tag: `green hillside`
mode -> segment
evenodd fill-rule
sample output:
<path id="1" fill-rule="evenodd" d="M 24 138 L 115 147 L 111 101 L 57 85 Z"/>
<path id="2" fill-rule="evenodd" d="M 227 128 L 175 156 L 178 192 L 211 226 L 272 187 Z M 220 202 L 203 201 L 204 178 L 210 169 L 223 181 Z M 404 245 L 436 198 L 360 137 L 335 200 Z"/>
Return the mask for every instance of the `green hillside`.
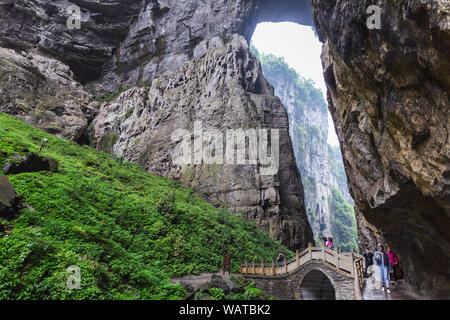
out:
<path id="1" fill-rule="evenodd" d="M 255 226 L 223 210 L 216 209 L 189 190 L 172 181 L 147 173 L 139 166 L 121 161 L 87 146 L 80 146 L 73 142 L 57 138 L 0 112 L 0 163 L 2 167 L 13 154 L 25 155 L 37 151 L 42 138 L 47 138 L 48 142 L 40 155 L 59 161 L 59 172 L 22 173 L 8 176 L 18 194 L 22 195 L 29 209 L 23 209 L 20 216 L 14 221 L 0 220 L 8 232 L 0 235 L 0 299 L 183 299 L 186 293 L 180 286 L 171 284 L 168 279 L 172 277 L 195 273 L 217 271 L 225 248 L 231 252 L 234 272 L 238 270 L 240 259 L 272 260 L 279 250 L 287 251 L 267 236 L 257 231 Z M 70 290 L 65 286 L 69 275 L 66 270 L 72 264 L 81 268 L 81 290 Z"/>

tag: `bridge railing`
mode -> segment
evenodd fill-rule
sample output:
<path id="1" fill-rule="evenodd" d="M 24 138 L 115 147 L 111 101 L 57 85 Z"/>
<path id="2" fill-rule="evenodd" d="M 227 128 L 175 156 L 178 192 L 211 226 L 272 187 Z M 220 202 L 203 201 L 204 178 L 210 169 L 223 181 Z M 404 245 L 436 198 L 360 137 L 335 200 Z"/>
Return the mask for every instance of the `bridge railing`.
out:
<path id="1" fill-rule="evenodd" d="M 309 243 L 308 248 L 302 251 L 297 251 L 295 259 L 285 260 L 282 264 L 274 261 L 267 263 L 263 261 L 260 263 L 250 262 L 241 263 L 241 274 L 246 275 L 253 275 L 274 276 L 288 274 L 296 270 L 309 261 L 321 261 L 325 262 L 336 269 L 345 273 L 349 276 L 354 277 L 359 279 L 361 270 L 362 270 L 361 276 L 363 277 L 363 265 L 355 268 L 355 261 L 361 261 L 362 256 L 354 252 L 342 253 L 339 249 L 335 250 L 331 250 L 325 247 L 313 247 L 311 243 Z"/>

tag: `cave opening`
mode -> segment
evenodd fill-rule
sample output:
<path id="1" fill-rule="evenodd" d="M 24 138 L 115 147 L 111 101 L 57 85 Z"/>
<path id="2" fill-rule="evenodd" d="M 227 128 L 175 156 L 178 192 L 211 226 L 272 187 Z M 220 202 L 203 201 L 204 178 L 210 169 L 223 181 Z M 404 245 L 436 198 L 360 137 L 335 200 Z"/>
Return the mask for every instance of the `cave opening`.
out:
<path id="1" fill-rule="evenodd" d="M 264 76 L 273 87 L 275 95 L 279 97 L 288 113 L 290 134 L 298 167 L 302 178 L 306 212 L 313 231 L 316 244 L 321 245 L 323 236 L 332 237 L 336 245 L 345 251 L 358 250 L 358 235 L 355 215 L 353 207 L 354 203 L 349 191 L 339 142 L 331 115 L 328 109 L 327 96 L 327 89 L 324 78 L 321 56 L 323 45 L 318 38 L 312 19 L 312 13 L 306 4 L 297 10 L 284 10 L 283 16 L 274 8 L 264 8 L 256 20 L 260 22 L 253 29 L 250 43 L 252 52 L 260 61 Z"/>

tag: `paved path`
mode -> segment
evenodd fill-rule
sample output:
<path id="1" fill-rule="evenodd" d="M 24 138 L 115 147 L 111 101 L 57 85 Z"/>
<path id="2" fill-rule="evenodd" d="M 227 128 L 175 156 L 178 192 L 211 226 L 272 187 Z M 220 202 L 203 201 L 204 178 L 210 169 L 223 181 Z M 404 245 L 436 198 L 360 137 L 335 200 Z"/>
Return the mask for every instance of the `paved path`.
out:
<path id="1" fill-rule="evenodd" d="M 425 299 L 408 290 L 403 280 L 399 280 L 396 284 L 391 284 L 391 294 L 376 288 L 375 280 L 374 276 L 364 279 L 364 285 L 362 294 L 364 300 L 418 300 Z"/>

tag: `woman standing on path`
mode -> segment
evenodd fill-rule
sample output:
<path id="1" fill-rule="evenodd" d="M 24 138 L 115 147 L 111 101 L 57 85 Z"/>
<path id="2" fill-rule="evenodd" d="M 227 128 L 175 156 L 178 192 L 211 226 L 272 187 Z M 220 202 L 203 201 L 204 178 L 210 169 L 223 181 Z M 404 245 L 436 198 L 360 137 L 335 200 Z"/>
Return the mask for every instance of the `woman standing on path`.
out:
<path id="1" fill-rule="evenodd" d="M 367 277 L 368 277 L 368 273 L 367 272 L 369 267 L 373 265 L 373 254 L 371 253 L 369 248 L 367 248 L 366 247 L 365 252 L 363 255 L 365 259 L 365 269 L 364 276 Z"/>
<path id="2" fill-rule="evenodd" d="M 323 236 L 322 239 L 323 245 L 325 248 L 328 241 L 327 237 Z"/>
<path id="3" fill-rule="evenodd" d="M 392 269 L 390 273 L 390 277 L 391 283 L 397 282 L 397 268 L 399 263 L 399 259 L 397 255 L 393 252 L 392 251 L 390 247 L 388 245 L 387 250 L 387 254 L 389 258 Z"/>
<path id="4" fill-rule="evenodd" d="M 384 286 L 386 287 L 386 291 L 390 294 L 391 293 L 390 289 L 390 285 L 388 275 L 390 271 L 390 263 L 389 258 L 385 251 L 384 252 L 384 248 L 380 243 L 378 246 L 378 251 L 375 252 L 373 259 L 375 263 L 376 268 L 378 268 L 380 278 L 381 282 L 381 287 L 383 291 L 385 290 Z"/>
<path id="5" fill-rule="evenodd" d="M 330 237 L 328 237 L 328 240 L 326 244 L 326 247 L 332 250 L 334 249 L 333 239 Z"/>

